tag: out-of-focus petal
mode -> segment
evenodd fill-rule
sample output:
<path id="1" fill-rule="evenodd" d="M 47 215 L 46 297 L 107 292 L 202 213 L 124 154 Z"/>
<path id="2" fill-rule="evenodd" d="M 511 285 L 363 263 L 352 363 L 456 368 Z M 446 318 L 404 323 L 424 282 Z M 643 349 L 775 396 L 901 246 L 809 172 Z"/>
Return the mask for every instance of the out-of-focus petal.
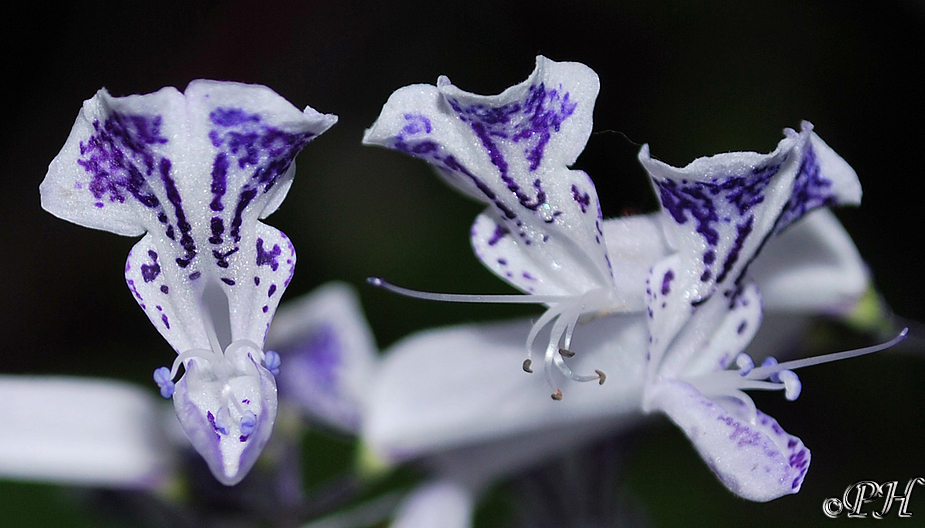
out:
<path id="1" fill-rule="evenodd" d="M 267 339 L 267 347 L 280 353 L 283 363 L 278 380 L 281 397 L 295 403 L 312 418 L 345 432 L 358 433 L 372 378 L 378 365 L 378 350 L 354 289 L 344 283 L 330 283 L 301 298 L 285 303 L 277 314 Z"/>
<path id="2" fill-rule="evenodd" d="M 124 383 L 106 380 L 58 377 L 7 376 L 0 376 L 0 398 L 4 403 L 3 433 L 0 437 L 0 474 L 7 478 L 120 488 L 151 489 L 165 483 L 172 473 L 180 447 L 172 444 L 163 427 L 170 419 L 168 407 L 151 393 Z"/>

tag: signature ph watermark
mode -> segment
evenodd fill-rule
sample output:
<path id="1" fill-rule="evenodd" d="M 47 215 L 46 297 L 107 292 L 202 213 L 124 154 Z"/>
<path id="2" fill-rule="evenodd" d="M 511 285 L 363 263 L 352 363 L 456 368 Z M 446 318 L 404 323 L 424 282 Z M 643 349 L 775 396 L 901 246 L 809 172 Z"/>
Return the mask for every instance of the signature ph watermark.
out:
<path id="1" fill-rule="evenodd" d="M 897 494 L 899 481 L 891 481 L 880 484 L 872 481 L 862 481 L 848 486 L 841 499 L 837 498 L 828 498 L 823 501 L 822 509 L 824 514 L 831 518 L 836 518 L 844 514 L 849 518 L 866 518 L 869 512 L 874 519 L 882 519 L 888 516 L 894 503 L 898 503 L 897 517 L 906 518 L 912 517 L 912 513 L 908 510 L 914 486 L 918 484 L 925 484 L 925 477 L 916 477 L 909 480 L 902 495 Z"/>

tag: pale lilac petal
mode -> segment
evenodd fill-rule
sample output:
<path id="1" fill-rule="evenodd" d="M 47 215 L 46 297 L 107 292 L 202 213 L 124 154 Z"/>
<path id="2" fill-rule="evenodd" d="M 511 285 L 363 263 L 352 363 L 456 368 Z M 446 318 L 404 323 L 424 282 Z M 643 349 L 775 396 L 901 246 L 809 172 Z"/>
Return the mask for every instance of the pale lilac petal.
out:
<path id="1" fill-rule="evenodd" d="M 762 295 L 766 309 L 796 313 L 820 313 L 834 315 L 843 315 L 852 311 L 871 285 L 870 272 L 850 237 L 830 210 L 823 208 L 811 213 L 778 236 L 770 240 L 760 259 L 755 260 L 748 272 L 761 286 Z"/>
<path id="2" fill-rule="evenodd" d="M 568 169 L 583 149 L 591 131 L 593 105 L 600 85 L 596 73 L 580 63 L 557 62 L 538 56 L 535 70 L 528 79 L 496 96 L 481 96 L 459 90 L 445 77 L 439 78 L 437 86 L 415 85 L 399 89 L 390 98 L 376 122 L 366 133 L 363 142 L 393 148 L 429 161 L 448 182 L 462 192 L 490 206 L 474 225 L 471 238 L 477 254 L 489 269 L 526 292 L 557 294 L 578 294 L 592 288 L 608 287 L 612 282 L 602 235 L 602 220 L 595 188 L 586 173 Z"/>
<path id="3" fill-rule="evenodd" d="M 467 528 L 473 525 L 473 517 L 475 510 L 475 493 L 463 486 L 449 480 L 428 481 L 414 490 L 397 509 L 391 528 Z"/>
<path id="4" fill-rule="evenodd" d="M 667 415 L 683 430 L 706 463 L 728 489 L 737 495 L 750 500 L 764 502 L 799 491 L 810 462 L 810 452 L 797 437 L 787 434 L 774 419 L 758 411 L 755 424 L 751 423 L 738 412 L 744 406 L 736 400 L 713 401 L 703 396 L 691 386 L 679 381 L 664 381 L 655 388 L 653 402 L 656 407 Z"/>
<path id="5" fill-rule="evenodd" d="M 554 429 L 574 433 L 572 441 L 578 443 L 582 424 L 595 424 L 611 430 L 640 416 L 646 336 L 645 320 L 637 316 L 603 317 L 585 325 L 575 337 L 577 354 L 569 363 L 580 374 L 600 369 L 608 375 L 606 383 L 570 383 L 564 386 L 562 401 L 552 401 L 544 376 L 539 373 L 527 374 L 520 368 L 524 359 L 523 338 L 530 325 L 530 321 L 450 327 L 419 333 L 400 342 L 390 349 L 370 391 L 369 410 L 363 432 L 363 439 L 376 455 L 390 461 L 397 462 L 444 450 Z M 589 427 L 588 434 L 596 434 L 595 427 Z"/>
<path id="6" fill-rule="evenodd" d="M 285 303 L 278 312 L 267 339 L 267 347 L 280 353 L 283 362 L 278 379 L 281 397 L 294 403 L 314 420 L 346 432 L 358 433 L 372 378 L 378 365 L 378 349 L 364 316 L 355 289 L 343 283 L 330 283 L 301 298 Z"/>
<path id="7" fill-rule="evenodd" d="M 4 403 L 3 433 L 0 437 L 0 474 L 6 478 L 106 487 L 152 489 L 164 484 L 171 476 L 181 448 L 171 442 L 163 427 L 171 419 L 167 405 L 151 393 L 124 383 L 106 380 L 54 377 L 0 376 L 0 398 Z"/>

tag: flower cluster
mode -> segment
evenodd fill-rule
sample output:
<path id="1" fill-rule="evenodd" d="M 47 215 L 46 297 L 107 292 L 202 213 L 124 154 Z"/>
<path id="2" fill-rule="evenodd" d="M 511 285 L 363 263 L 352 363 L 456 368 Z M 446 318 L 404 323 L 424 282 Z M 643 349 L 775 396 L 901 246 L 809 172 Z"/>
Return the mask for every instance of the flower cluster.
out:
<path id="1" fill-rule="evenodd" d="M 380 356 L 352 291 L 335 284 L 285 308 L 270 325 L 295 268 L 295 247 L 284 234 L 260 221 L 279 208 L 293 180 L 296 156 L 305 145 L 336 122 L 336 116 L 296 108 L 264 86 L 196 80 L 182 93 L 170 87 L 142 96 L 112 97 L 104 89 L 85 103 L 67 141 L 41 185 L 42 206 L 56 216 L 89 227 L 141 238 L 129 254 L 124 271 L 131 294 L 177 355 L 170 365 L 155 369 L 153 378 L 163 398 L 172 398 L 179 425 L 219 482 L 234 486 L 247 475 L 270 438 L 279 407 L 278 393 L 312 421 L 361 439 L 369 457 L 391 465 L 415 460 L 429 467 L 433 475 L 396 510 L 397 526 L 430 526 L 435 516 L 465 526 L 479 494 L 490 483 L 573 446 L 612 436 L 647 414 L 662 413 L 678 425 L 719 480 L 737 496 L 761 502 L 799 491 L 810 464 L 810 450 L 754 405 L 747 390 L 780 390 L 792 401 L 801 391 L 797 368 L 880 350 L 884 346 L 780 363 L 767 353 L 775 345 L 756 335 L 765 314 L 848 314 L 869 289 L 869 273 L 851 241 L 828 207 L 859 204 L 862 192 L 856 173 L 804 122 L 769 153 L 740 152 L 704 157 L 678 169 L 653 158 L 646 144 L 638 155 L 661 205 L 656 212 L 605 220 L 591 176 L 572 167 L 590 137 L 599 79 L 588 66 L 538 57 L 531 77 L 495 96 L 475 96 L 440 76 L 436 85 L 415 85 L 396 90 L 362 140 L 423 159 L 450 185 L 486 206 L 471 228 L 472 247 L 484 266 L 524 294 L 462 295 L 414 291 L 374 278 L 372 284 L 413 297 L 454 302 L 536 303 L 547 308 L 537 319 L 433 329 L 405 338 Z M 146 464 L 97 481 L 136 484 L 170 467 L 164 446 L 156 441 Z M 150 420 L 143 435 L 114 426 L 113 431 L 137 452 L 145 452 Z M 153 414 L 151 403 L 140 398 L 129 413 Z M 77 387 L 99 401 L 104 387 Z M 48 384 L 53 393 L 68 391 L 66 381 Z"/>

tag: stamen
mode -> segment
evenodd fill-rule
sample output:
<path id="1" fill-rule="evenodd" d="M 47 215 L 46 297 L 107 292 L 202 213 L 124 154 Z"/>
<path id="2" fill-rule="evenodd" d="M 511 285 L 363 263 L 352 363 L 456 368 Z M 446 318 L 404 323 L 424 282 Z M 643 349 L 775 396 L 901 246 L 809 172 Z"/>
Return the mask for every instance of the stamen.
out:
<path id="1" fill-rule="evenodd" d="M 246 410 L 243 414 L 240 420 L 240 430 L 242 436 L 249 436 L 253 432 L 256 427 L 256 423 L 257 417 L 255 413 L 250 410 Z"/>
<path id="2" fill-rule="evenodd" d="M 773 368 L 776 369 L 786 369 L 793 370 L 810 366 L 847 359 L 878 352 L 892 347 L 905 339 L 908 333 L 908 328 L 904 328 L 896 337 L 887 342 L 858 349 L 829 354 L 825 355 L 780 363 L 774 367 L 760 367 L 755 369 L 761 375 Z"/>
<path id="3" fill-rule="evenodd" d="M 370 277 L 366 280 L 372 285 L 402 295 L 418 299 L 449 302 L 539 304 L 547 304 L 548 308 L 533 325 L 527 336 L 526 345 L 528 357 L 521 366 L 526 373 L 532 373 L 533 355 L 533 345 L 540 331 L 551 325 L 549 339 L 544 356 L 544 367 L 547 383 L 554 389 L 553 398 L 558 400 L 563 396 L 554 379 L 552 369 L 553 365 L 565 376 L 574 381 L 602 381 L 607 377 L 597 370 L 594 375 L 577 375 L 566 365 L 562 358 L 572 358 L 576 354 L 569 349 L 574 330 L 580 317 L 587 313 L 601 313 L 617 309 L 610 290 L 599 289 L 589 291 L 579 295 L 542 295 L 522 294 L 506 295 L 452 294 L 424 292 L 397 286 L 377 277 Z"/>
<path id="4" fill-rule="evenodd" d="M 785 398 L 789 401 L 793 401 L 797 399 L 801 391 L 802 385 L 796 373 L 791 370 L 785 370 L 778 373 L 778 377 L 784 385 L 785 389 Z"/>
<path id="5" fill-rule="evenodd" d="M 752 368 L 754 362 L 745 354 L 740 354 L 735 361 L 740 370 L 724 370 L 703 375 L 687 380 L 707 397 L 728 397 L 736 399 L 745 404 L 751 421 L 756 419 L 755 403 L 742 391 L 747 390 L 783 390 L 785 398 L 792 401 L 798 398 L 803 387 L 798 376 L 793 370 L 800 368 L 856 357 L 881 351 L 897 344 L 907 336 L 907 329 L 903 329 L 896 337 L 885 343 L 858 349 L 780 363 L 772 357 L 766 358 L 760 367 Z"/>
<path id="6" fill-rule="evenodd" d="M 775 357 L 769 356 L 765 358 L 762 364 L 762 367 L 773 366 L 779 364 Z M 781 381 L 779 377 L 778 372 L 773 372 L 768 378 L 773 382 L 778 383 Z"/>

